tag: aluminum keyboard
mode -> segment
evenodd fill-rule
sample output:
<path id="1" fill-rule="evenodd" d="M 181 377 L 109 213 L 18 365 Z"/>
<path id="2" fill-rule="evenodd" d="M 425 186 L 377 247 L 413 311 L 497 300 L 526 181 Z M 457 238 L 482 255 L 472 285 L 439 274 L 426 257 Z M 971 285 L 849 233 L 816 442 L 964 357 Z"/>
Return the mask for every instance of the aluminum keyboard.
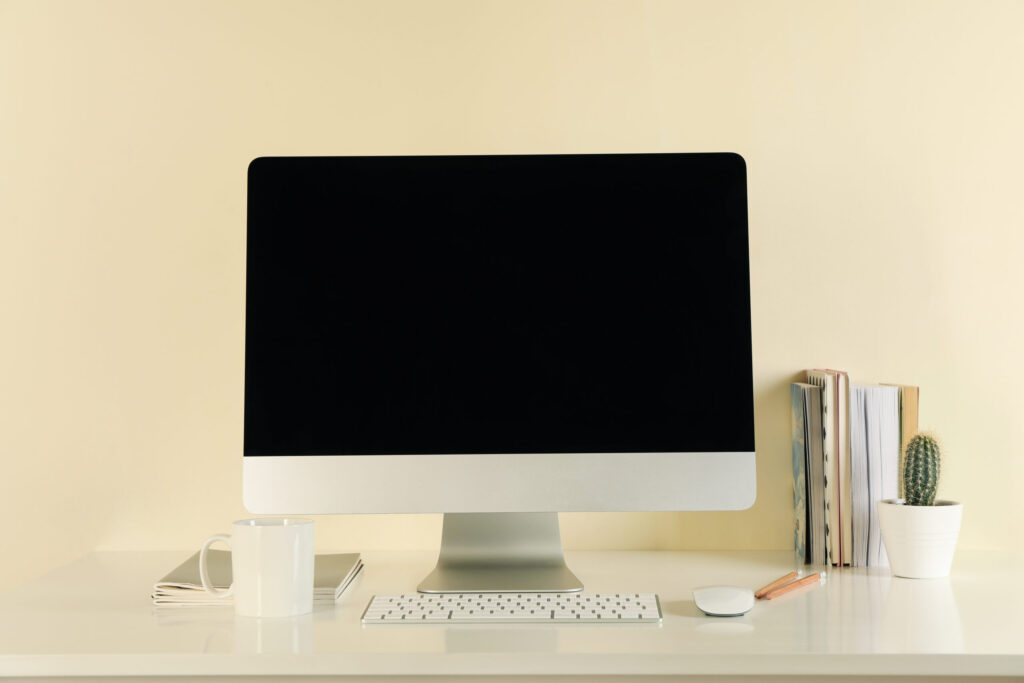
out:
<path id="1" fill-rule="evenodd" d="M 657 595 L 652 593 L 594 594 L 578 593 L 476 593 L 430 594 L 415 593 L 399 595 L 377 595 L 372 598 L 362 617 L 362 624 L 399 623 L 599 623 L 659 623 L 663 619 Z"/>

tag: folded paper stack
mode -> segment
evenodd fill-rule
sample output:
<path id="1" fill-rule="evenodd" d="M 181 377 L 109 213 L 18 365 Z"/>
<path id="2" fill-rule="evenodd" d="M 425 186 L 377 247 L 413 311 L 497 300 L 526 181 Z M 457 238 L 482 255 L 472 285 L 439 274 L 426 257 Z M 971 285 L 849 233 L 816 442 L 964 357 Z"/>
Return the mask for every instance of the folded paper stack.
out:
<path id="1" fill-rule="evenodd" d="M 232 605 L 232 597 L 217 598 L 207 593 L 202 586 L 199 573 L 199 552 L 196 552 L 155 584 L 152 596 L 153 604 L 162 607 Z M 319 604 L 327 602 L 332 603 L 337 600 L 362 570 L 363 564 L 358 553 L 341 554 L 319 554 L 315 556 L 314 571 L 314 603 Z M 209 550 L 208 555 L 208 564 L 210 579 L 216 588 L 229 588 L 232 580 L 231 552 L 223 550 Z"/>

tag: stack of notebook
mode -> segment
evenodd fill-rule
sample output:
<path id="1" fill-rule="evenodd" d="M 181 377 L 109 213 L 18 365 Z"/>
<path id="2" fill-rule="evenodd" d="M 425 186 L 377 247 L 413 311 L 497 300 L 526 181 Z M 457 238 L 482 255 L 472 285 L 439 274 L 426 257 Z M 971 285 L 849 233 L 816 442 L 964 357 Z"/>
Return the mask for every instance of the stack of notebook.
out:
<path id="1" fill-rule="evenodd" d="M 794 383 L 791 388 L 795 527 L 794 537 L 797 554 L 809 563 L 842 566 L 874 566 L 888 564 L 878 527 L 877 504 L 879 500 L 899 497 L 900 455 L 906 443 L 917 433 L 919 389 L 912 386 L 851 384 L 846 373 L 834 370 L 808 370 L 806 383 Z"/>
<path id="2" fill-rule="evenodd" d="M 199 553 L 196 552 L 155 584 L 151 597 L 155 605 L 164 607 L 177 606 L 233 605 L 233 598 L 217 598 L 209 594 L 203 589 L 199 574 Z M 359 553 L 316 555 L 314 566 L 314 604 L 331 603 L 337 600 L 362 570 L 363 565 Z M 208 555 L 209 578 L 216 588 L 227 589 L 232 581 L 231 552 L 222 550 L 209 550 Z"/>

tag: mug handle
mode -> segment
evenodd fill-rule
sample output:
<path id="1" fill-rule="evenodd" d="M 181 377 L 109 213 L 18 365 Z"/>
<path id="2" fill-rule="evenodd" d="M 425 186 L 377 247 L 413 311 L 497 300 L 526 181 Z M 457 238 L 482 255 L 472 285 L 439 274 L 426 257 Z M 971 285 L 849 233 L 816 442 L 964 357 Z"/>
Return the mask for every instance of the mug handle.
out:
<path id="1" fill-rule="evenodd" d="M 219 534 L 208 537 L 204 542 L 201 548 L 199 559 L 199 569 L 201 582 L 206 592 L 218 598 L 224 598 L 232 596 L 233 584 L 226 590 L 215 588 L 209 578 L 209 574 L 207 564 L 207 553 L 211 545 L 216 542 L 220 541 L 231 547 L 231 537 L 227 535 Z"/>

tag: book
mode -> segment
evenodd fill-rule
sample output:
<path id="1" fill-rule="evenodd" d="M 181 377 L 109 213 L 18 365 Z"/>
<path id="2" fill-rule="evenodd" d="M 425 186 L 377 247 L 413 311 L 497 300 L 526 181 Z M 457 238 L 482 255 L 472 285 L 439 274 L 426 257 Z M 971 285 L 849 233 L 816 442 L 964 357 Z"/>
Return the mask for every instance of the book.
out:
<path id="1" fill-rule="evenodd" d="M 879 387 L 880 395 L 876 403 L 880 446 L 878 458 L 880 463 L 880 487 L 877 497 L 872 494 L 872 533 L 878 526 L 878 532 L 872 535 L 874 547 L 869 549 L 868 566 L 888 566 L 887 554 L 882 540 L 878 518 L 878 502 L 882 500 L 898 498 L 901 477 L 899 467 L 901 449 L 900 428 L 899 389 L 895 387 Z"/>
<path id="2" fill-rule="evenodd" d="M 919 387 L 906 385 L 851 384 L 846 373 L 835 370 L 807 370 L 807 383 L 793 383 L 791 387 L 791 420 L 794 487 L 794 547 L 796 554 L 807 563 L 861 566 L 883 566 L 888 563 L 879 528 L 877 505 L 880 500 L 901 497 L 902 455 L 906 445 L 918 429 Z"/>
<path id="3" fill-rule="evenodd" d="M 900 447 L 897 471 L 898 485 L 898 494 L 899 498 L 904 498 L 902 473 L 903 469 L 903 458 L 910 440 L 919 433 L 919 386 L 900 385 Z"/>
<path id="4" fill-rule="evenodd" d="M 843 485 L 848 476 L 848 442 L 846 417 L 840 417 L 846 407 L 845 395 L 848 385 L 845 374 L 839 371 L 814 369 L 806 372 L 807 382 L 822 388 L 822 403 L 823 407 L 822 430 L 825 486 L 826 542 L 827 556 L 826 563 L 841 566 L 847 562 L 843 554 L 844 546 L 844 523 L 843 518 L 844 496 Z M 846 509 L 847 518 L 851 513 Z M 844 397 L 840 400 L 841 392 Z"/>
<path id="5" fill-rule="evenodd" d="M 898 467 L 898 472 L 902 472 L 903 466 L 903 457 L 909 442 L 919 431 L 919 387 L 915 386 L 894 384 L 884 386 L 895 386 L 899 388 L 900 434 L 900 443 Z M 904 497 L 902 477 L 900 475 L 898 485 L 898 495 L 900 499 Z"/>
<path id="6" fill-rule="evenodd" d="M 836 371 L 837 378 L 838 436 L 838 491 L 840 511 L 840 538 L 841 542 L 840 565 L 849 565 L 852 557 L 852 493 L 849 484 L 851 473 L 849 416 L 849 378 L 846 372 Z"/>
<path id="7" fill-rule="evenodd" d="M 822 392 L 820 386 L 808 391 L 806 410 L 807 429 L 805 435 L 808 446 L 806 456 L 810 475 L 808 489 L 808 504 L 811 511 L 809 515 L 809 532 L 813 541 L 811 549 L 812 563 L 819 565 L 825 564 L 828 558 L 826 536 L 825 477 L 823 447 L 823 422 L 824 414 Z"/>
<path id="8" fill-rule="evenodd" d="M 851 445 L 851 473 L 850 486 L 852 494 L 853 554 L 851 560 L 852 566 L 867 566 L 867 557 L 868 541 L 865 535 L 869 527 L 870 517 L 868 493 L 868 469 L 865 400 L 863 387 L 855 385 L 851 388 L 850 403 Z"/>
<path id="9" fill-rule="evenodd" d="M 825 490 L 826 481 L 823 452 L 823 408 L 821 387 L 805 383 L 794 383 L 791 387 L 793 438 L 793 467 L 795 474 L 794 494 L 797 505 L 802 497 L 804 504 L 804 511 L 795 510 L 795 530 L 800 523 L 799 518 L 803 518 L 804 537 L 796 541 L 795 552 L 802 552 L 806 562 L 825 565 L 827 558 Z M 804 479 L 801 485 L 799 477 L 802 471 Z"/>
<path id="10" fill-rule="evenodd" d="M 198 606 L 233 605 L 232 597 L 217 598 L 207 593 L 202 585 L 199 573 L 199 552 L 197 551 L 162 578 L 155 584 L 151 596 L 154 605 L 165 607 L 174 606 Z M 364 567 L 359 553 L 342 554 L 317 554 L 314 561 L 314 603 L 334 602 L 341 596 Z M 227 589 L 232 581 L 231 551 L 213 549 L 208 551 L 208 566 L 210 579 L 216 588 Z"/>
<path id="11" fill-rule="evenodd" d="M 808 551 L 807 536 L 808 536 L 807 480 L 806 476 L 805 401 L 803 385 L 792 383 L 791 388 L 791 422 L 792 444 L 792 464 L 794 487 L 794 552 L 798 563 L 807 563 L 811 561 Z"/>
<path id="12" fill-rule="evenodd" d="M 853 501 L 853 566 L 884 566 L 888 564 L 880 533 L 877 506 L 880 500 L 898 497 L 899 481 L 900 421 L 900 389 L 896 386 L 868 385 L 856 384 L 851 387 L 850 398 L 851 455 L 852 473 L 850 484 Z"/>

